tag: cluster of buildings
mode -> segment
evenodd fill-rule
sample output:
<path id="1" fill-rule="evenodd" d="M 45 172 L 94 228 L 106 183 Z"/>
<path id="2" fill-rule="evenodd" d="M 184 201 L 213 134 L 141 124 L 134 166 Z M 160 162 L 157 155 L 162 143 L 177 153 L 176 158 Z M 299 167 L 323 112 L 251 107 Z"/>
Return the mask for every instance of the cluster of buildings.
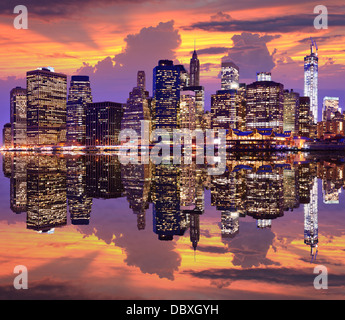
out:
<path id="1" fill-rule="evenodd" d="M 4 147 L 18 149 L 58 146 L 76 146 L 90 148 L 102 146 L 115 146 L 119 144 L 119 132 L 123 129 L 133 129 L 141 139 L 141 120 L 150 121 L 150 130 L 164 129 L 170 132 L 176 129 L 226 130 L 230 144 L 240 148 L 249 140 L 251 145 L 260 145 L 259 141 L 282 144 L 297 138 L 325 140 L 344 137 L 344 115 L 339 106 L 339 97 L 324 97 L 322 120 L 318 122 L 318 54 L 316 44 L 312 41 L 309 54 L 304 58 L 304 95 L 285 89 L 283 84 L 273 81 L 270 72 L 258 72 L 256 81 L 250 84 L 240 83 L 240 69 L 232 62 L 222 62 L 221 67 L 221 89 L 211 96 L 211 109 L 205 112 L 205 89 L 200 84 L 200 62 L 195 49 L 190 62 L 189 72 L 183 65 L 176 65 L 170 60 L 160 60 L 153 70 L 153 80 L 152 97 L 146 89 L 145 71 L 139 71 L 137 75 L 137 86 L 132 89 L 126 103 L 119 103 L 107 101 L 93 102 L 89 77 L 80 75 L 72 76 L 67 93 L 67 76 L 56 72 L 51 67 L 28 71 L 26 88 L 15 87 L 10 94 L 11 120 L 3 128 Z"/>

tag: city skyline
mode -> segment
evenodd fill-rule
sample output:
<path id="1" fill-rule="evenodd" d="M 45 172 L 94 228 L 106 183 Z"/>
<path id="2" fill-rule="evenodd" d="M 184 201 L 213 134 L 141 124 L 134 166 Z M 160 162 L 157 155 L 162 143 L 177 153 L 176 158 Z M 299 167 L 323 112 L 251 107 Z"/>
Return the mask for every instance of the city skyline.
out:
<path id="1" fill-rule="evenodd" d="M 205 110 L 210 110 L 210 97 L 218 88 L 218 78 L 221 62 L 229 57 L 242 71 L 241 80 L 247 83 L 255 80 L 257 71 L 270 71 L 274 80 L 303 95 L 303 58 L 308 52 L 310 37 L 314 38 L 319 45 L 319 101 L 321 106 L 323 96 L 338 96 L 343 106 L 344 96 L 341 83 L 345 62 L 340 50 L 343 37 L 342 24 L 339 18 L 343 9 L 338 7 L 336 2 L 327 1 L 330 27 L 324 30 L 316 30 L 313 26 L 314 12 L 314 1 L 304 4 L 276 2 L 274 8 L 270 3 L 263 5 L 246 1 L 231 7 L 223 1 L 217 1 L 211 8 L 201 0 L 198 6 L 194 3 L 183 9 L 175 2 L 166 1 L 153 10 L 150 22 L 145 19 L 149 5 L 143 0 L 135 10 L 132 3 L 118 3 L 119 7 L 129 14 L 120 30 L 115 23 L 107 24 L 111 15 L 117 15 L 116 5 L 111 3 L 102 3 L 90 19 L 90 13 L 95 5 L 89 2 L 77 15 L 69 5 L 46 4 L 47 8 L 34 2 L 28 5 L 30 23 L 28 30 L 15 30 L 10 24 L 9 8 L 0 7 L 0 20 L 3 24 L 6 37 L 12 37 L 17 44 L 20 40 L 22 50 L 11 56 L 0 56 L 4 63 L 0 72 L 1 85 L 0 98 L 4 104 L 9 100 L 8 91 L 18 85 L 24 87 L 25 80 L 23 76 L 25 72 L 43 65 L 55 67 L 57 71 L 64 73 L 70 77 L 77 74 L 90 76 L 90 80 L 93 84 L 95 101 L 109 100 L 124 103 L 127 97 L 127 93 L 135 84 L 135 75 L 138 70 L 144 70 L 148 76 L 147 83 L 151 84 L 151 71 L 159 59 L 172 59 L 175 64 L 188 65 L 195 46 L 199 55 L 201 75 L 200 81 L 205 87 Z M 47 22 L 40 17 L 39 12 L 43 12 L 55 21 L 45 30 Z M 42 44 L 39 55 L 30 41 L 24 40 L 29 37 Z M 3 39 L 6 52 L 14 52 L 12 41 Z M 73 23 L 74 32 L 66 32 L 66 26 Z M 276 21 L 266 26 L 271 16 L 277 16 Z M 47 9 L 49 5 L 56 6 L 57 11 L 51 11 Z M 175 13 L 170 20 L 165 17 L 170 11 Z M 30 56 L 30 60 L 22 58 L 22 51 Z M 8 110 L 3 109 L 3 115 L 7 117 Z M 240 55 L 245 49 L 247 54 Z M 252 62 L 255 55 L 259 58 Z M 165 41 L 154 41 L 161 38 Z M 293 27 L 294 21 L 298 26 Z"/>

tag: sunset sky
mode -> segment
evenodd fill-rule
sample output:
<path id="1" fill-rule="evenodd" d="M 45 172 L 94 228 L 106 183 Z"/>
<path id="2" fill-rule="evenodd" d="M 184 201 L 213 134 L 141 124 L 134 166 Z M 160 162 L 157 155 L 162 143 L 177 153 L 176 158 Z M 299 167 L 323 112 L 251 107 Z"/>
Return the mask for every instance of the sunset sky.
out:
<path id="1" fill-rule="evenodd" d="M 0 3 L 0 44 L 0 91 L 2 124 L 9 122 L 9 91 L 16 86 L 25 86 L 26 71 L 45 66 L 53 66 L 56 71 L 65 73 L 69 76 L 76 74 L 90 75 L 94 101 L 105 101 L 126 102 L 129 93 L 136 83 L 137 70 L 145 70 L 147 77 L 147 88 L 152 94 L 152 71 L 159 59 L 172 59 L 177 63 L 183 64 L 188 68 L 195 41 L 201 65 L 201 83 L 206 89 L 205 109 L 210 110 L 210 95 L 220 88 L 219 70 L 222 59 L 234 61 L 240 67 L 240 81 L 250 83 L 255 80 L 256 71 L 271 71 L 273 80 L 284 84 L 285 89 L 293 89 L 303 94 L 303 57 L 309 52 L 310 36 L 317 42 L 319 50 L 319 105 L 325 95 L 340 97 L 340 104 L 344 103 L 343 81 L 345 70 L 344 40 L 345 36 L 345 6 L 338 1 L 322 1 L 328 10 L 328 29 L 318 30 L 314 28 L 314 8 L 320 1 L 289 1 L 275 0 L 263 1 L 246 0 L 240 1 L 218 0 L 167 1 L 78 0 L 74 1 L 24 0 L 19 3 L 27 6 L 29 17 L 28 30 L 16 30 L 13 25 L 15 2 L 7 0 Z"/>

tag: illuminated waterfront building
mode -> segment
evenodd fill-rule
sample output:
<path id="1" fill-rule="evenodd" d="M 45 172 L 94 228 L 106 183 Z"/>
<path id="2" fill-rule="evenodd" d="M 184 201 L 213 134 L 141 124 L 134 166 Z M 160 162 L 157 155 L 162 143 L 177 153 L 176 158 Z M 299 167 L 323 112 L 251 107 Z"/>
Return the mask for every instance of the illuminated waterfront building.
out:
<path id="1" fill-rule="evenodd" d="M 294 136 L 298 135 L 299 129 L 299 99 L 300 97 L 298 93 L 293 91 L 285 90 L 284 93 L 284 125 L 283 127 L 284 131 L 291 131 Z"/>
<path id="2" fill-rule="evenodd" d="M 86 118 L 86 147 L 107 146 L 113 146 L 119 144 L 119 135 L 121 128 L 121 124 L 123 113 L 124 106 L 120 103 L 112 102 L 104 102 L 90 103 L 87 105 Z"/>
<path id="3" fill-rule="evenodd" d="M 57 73 L 51 68 L 39 68 L 39 69 L 27 72 L 27 144 L 31 146 L 39 146 L 46 145 L 53 146 L 66 142 L 66 110 L 67 88 L 67 77 L 65 74 Z"/>
<path id="4" fill-rule="evenodd" d="M 318 120 L 318 49 L 315 42 L 311 40 L 310 50 L 310 54 L 304 57 L 304 96 L 309 97 L 310 99 L 310 109 L 312 116 L 313 124 L 317 124 Z"/>
<path id="5" fill-rule="evenodd" d="M 222 238 L 232 238 L 236 236 L 239 232 L 239 213 L 236 211 L 222 211 L 221 214 L 221 234 Z"/>
<path id="6" fill-rule="evenodd" d="M 283 131 L 284 117 L 283 119 L 284 107 L 284 89 L 282 84 L 271 81 L 261 80 L 263 81 L 257 81 L 251 84 L 247 85 L 246 106 L 246 130 L 252 130 L 256 128 L 270 128 L 278 132 Z"/>
<path id="7" fill-rule="evenodd" d="M 27 143 L 27 90 L 21 87 L 17 87 L 12 89 L 10 93 L 10 116 L 11 126 L 12 142 L 12 146 L 15 148 L 25 147 Z"/>
<path id="8" fill-rule="evenodd" d="M 92 102 L 92 98 L 90 82 L 88 76 L 72 76 L 69 91 L 67 106 L 67 118 L 66 122 L 67 136 L 67 144 L 74 146 L 85 146 L 86 130 L 86 112 L 87 104 Z"/>
<path id="9" fill-rule="evenodd" d="M 141 121 L 151 121 L 150 105 L 151 101 L 148 91 L 145 90 L 145 71 L 139 71 L 137 75 L 137 85 L 129 94 L 129 98 L 127 99 L 127 103 L 124 107 L 124 111 L 121 126 L 121 130 L 130 129 L 136 132 L 140 143 L 142 137 L 141 136 L 142 132 L 141 131 L 142 127 L 141 125 Z"/>
<path id="10" fill-rule="evenodd" d="M 329 121 L 333 119 L 335 117 L 336 113 L 341 113 L 341 110 L 339 106 L 339 97 L 330 97 L 326 96 L 323 100 L 323 109 L 322 116 L 323 114 L 322 121 Z"/>
<path id="11" fill-rule="evenodd" d="M 12 147 L 12 128 L 11 123 L 6 123 L 3 128 L 3 136 L 2 134 L 3 140 L 3 145 L 5 148 L 9 148 Z"/>
<path id="12" fill-rule="evenodd" d="M 232 62 L 222 62 L 221 65 L 221 89 L 224 90 L 230 90 L 234 89 L 235 90 L 239 88 L 239 69 L 237 65 Z"/>
<path id="13" fill-rule="evenodd" d="M 180 119 L 180 101 L 181 79 L 181 66 L 177 66 L 173 64 L 173 61 L 169 60 L 160 60 L 158 66 L 155 67 L 153 71 L 153 100 L 154 106 L 154 125 L 156 129 L 165 129 L 172 134 L 173 129 L 177 129 L 179 127 Z"/>

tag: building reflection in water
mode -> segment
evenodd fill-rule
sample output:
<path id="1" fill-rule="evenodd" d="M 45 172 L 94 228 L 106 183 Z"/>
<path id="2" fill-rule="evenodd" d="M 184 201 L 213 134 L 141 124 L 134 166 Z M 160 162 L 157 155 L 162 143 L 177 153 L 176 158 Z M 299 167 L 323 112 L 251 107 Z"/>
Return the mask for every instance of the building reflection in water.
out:
<path id="1" fill-rule="evenodd" d="M 153 231 L 161 241 L 170 241 L 189 232 L 191 246 L 196 250 L 200 239 L 200 223 L 205 211 L 205 190 L 211 190 L 211 205 L 219 212 L 220 234 L 223 239 L 234 238 L 240 231 L 240 219 L 248 216 L 255 219 L 258 228 L 271 228 L 275 220 L 284 217 L 284 213 L 304 206 L 304 243 L 310 247 L 312 260 L 316 258 L 318 243 L 318 182 L 321 178 L 323 203 L 328 204 L 338 203 L 340 191 L 344 185 L 344 163 L 336 158 L 332 160 L 305 158 L 300 155 L 231 155 L 227 161 L 226 171 L 221 175 L 209 176 L 205 165 L 192 164 L 170 165 L 134 164 L 122 165 L 114 154 L 97 155 L 93 154 L 66 155 L 25 153 L 4 153 L 3 158 L 3 170 L 5 177 L 10 178 L 10 209 L 17 214 L 27 213 L 27 228 L 45 233 L 67 224 L 67 207 L 69 211 L 71 223 L 75 225 L 89 224 L 92 219 L 92 211 L 93 199 L 113 199 L 125 197 L 131 210 L 137 217 L 137 230 L 144 230 L 150 206 L 152 206 Z"/>

